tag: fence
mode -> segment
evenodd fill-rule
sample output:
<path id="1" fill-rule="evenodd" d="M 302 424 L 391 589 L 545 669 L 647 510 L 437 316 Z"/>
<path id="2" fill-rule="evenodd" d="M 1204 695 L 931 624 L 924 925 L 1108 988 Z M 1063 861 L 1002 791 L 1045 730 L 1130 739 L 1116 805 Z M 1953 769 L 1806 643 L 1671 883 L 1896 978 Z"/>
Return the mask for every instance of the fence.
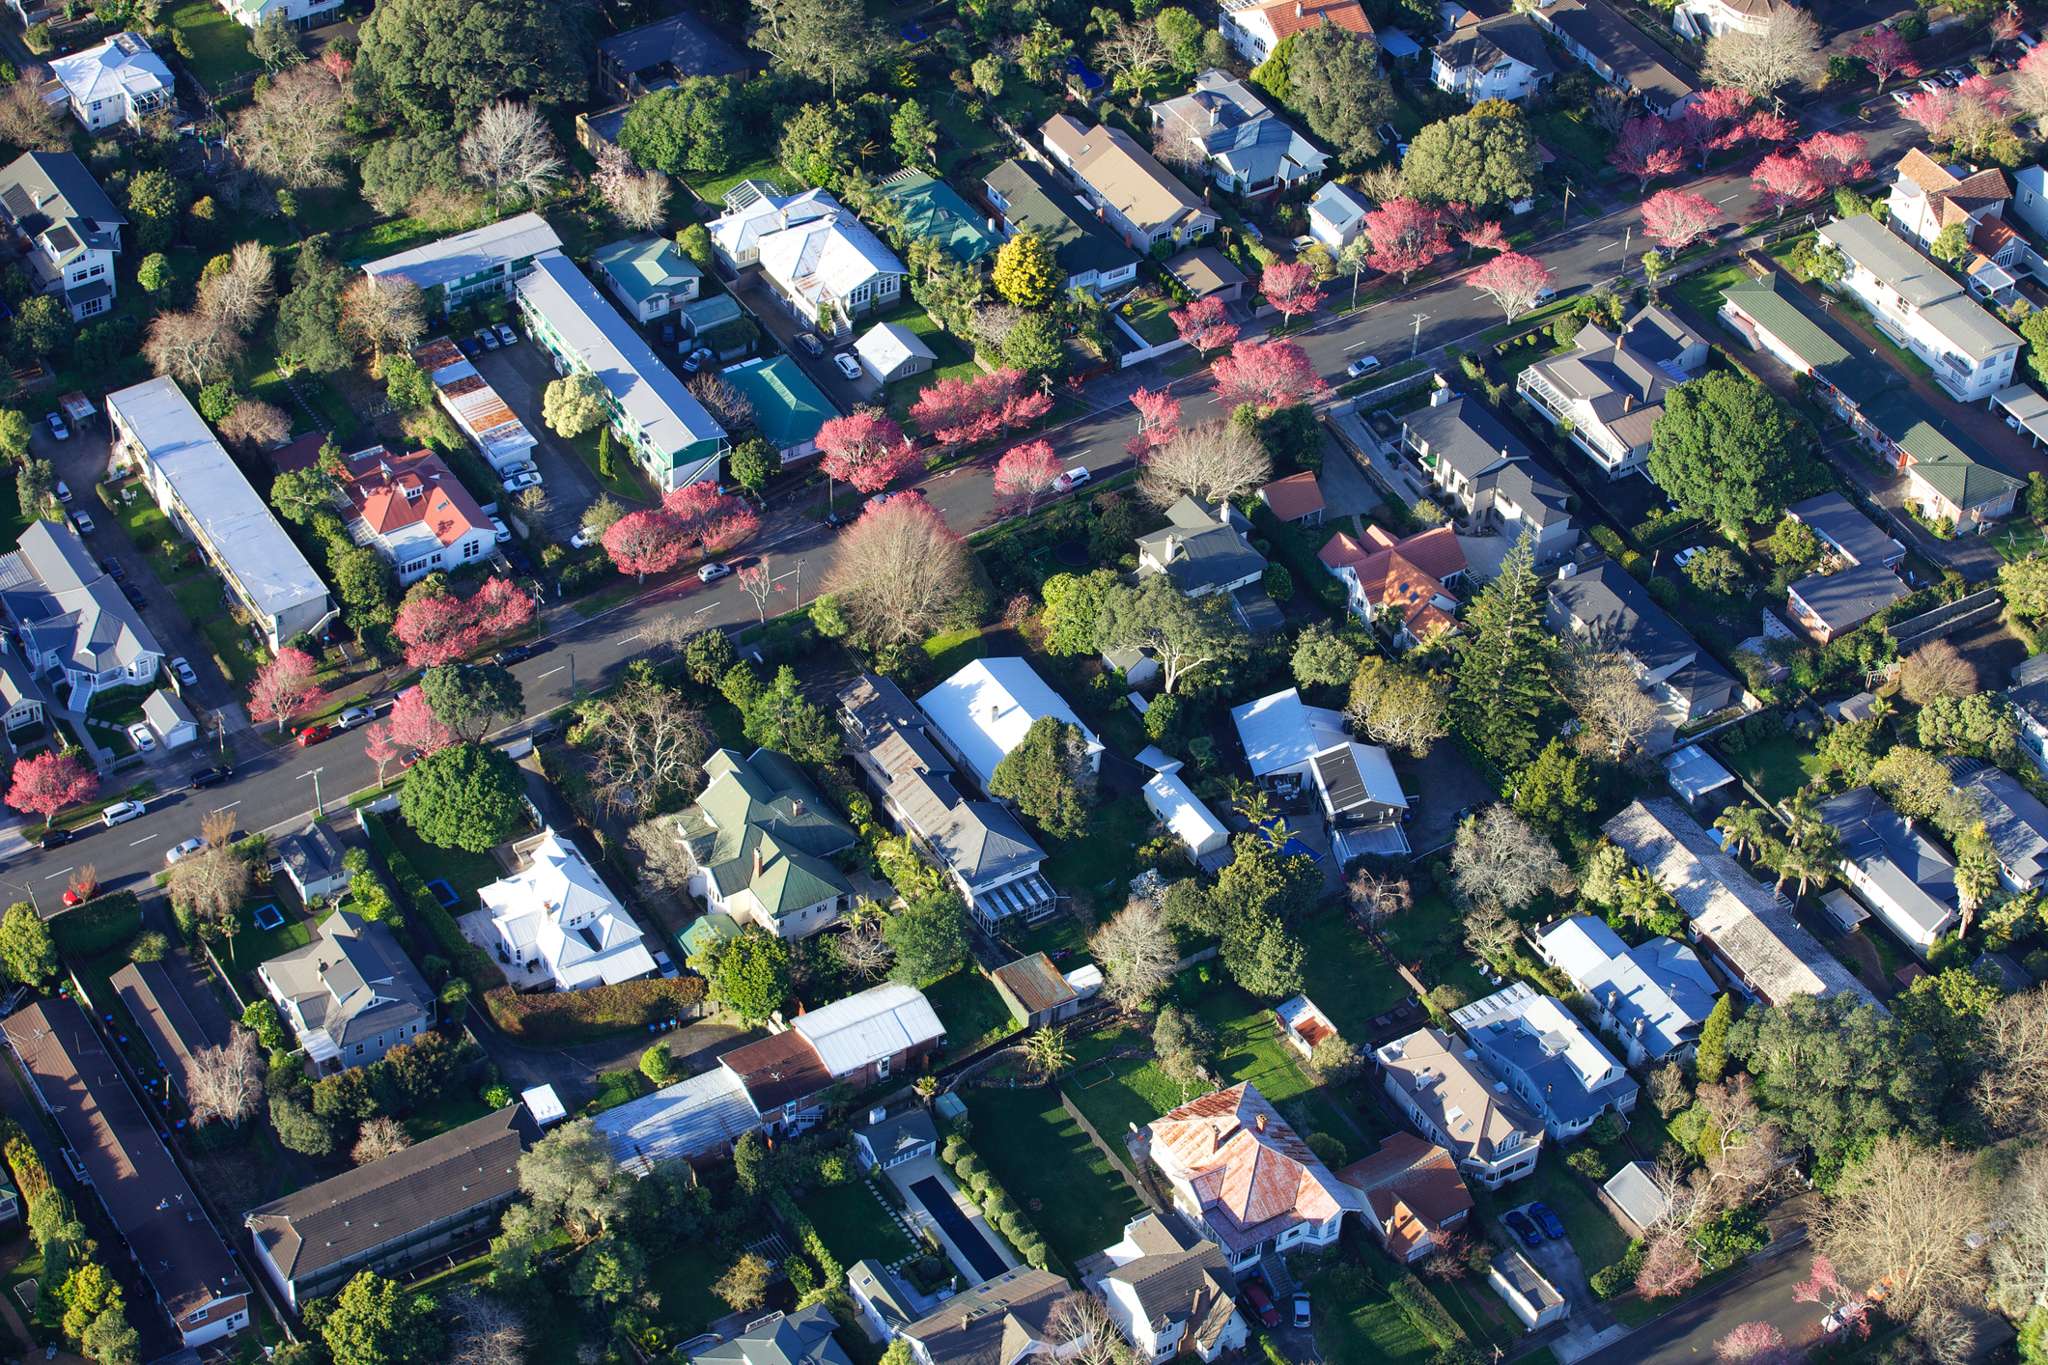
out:
<path id="1" fill-rule="evenodd" d="M 1062 1107 L 1081 1129 L 1091 1142 L 1108 1160 L 1115 1171 L 1139 1196 L 1149 1209 L 1156 1213 L 1166 1213 L 1167 1209 L 1151 1186 L 1139 1178 L 1121 1154 L 1107 1142 L 1067 1094 L 1064 1087 L 1059 1087 L 1058 1093 Z"/>
<path id="2" fill-rule="evenodd" d="M 1925 642 L 1945 637 L 1959 630 L 1982 623 L 2001 612 L 2003 600 L 1996 589 L 1987 588 L 1903 621 L 1893 623 L 1886 628 L 1900 654 L 1907 654 Z"/>

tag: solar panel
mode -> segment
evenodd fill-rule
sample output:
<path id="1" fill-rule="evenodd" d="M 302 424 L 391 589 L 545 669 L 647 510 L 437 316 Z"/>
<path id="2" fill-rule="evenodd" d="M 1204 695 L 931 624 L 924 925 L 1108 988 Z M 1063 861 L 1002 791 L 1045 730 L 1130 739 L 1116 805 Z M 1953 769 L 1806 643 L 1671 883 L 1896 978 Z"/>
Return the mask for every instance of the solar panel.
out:
<path id="1" fill-rule="evenodd" d="M 81 245 L 79 237 L 68 225 L 59 224 L 49 229 L 47 235 L 51 250 L 58 256 L 67 255 Z"/>

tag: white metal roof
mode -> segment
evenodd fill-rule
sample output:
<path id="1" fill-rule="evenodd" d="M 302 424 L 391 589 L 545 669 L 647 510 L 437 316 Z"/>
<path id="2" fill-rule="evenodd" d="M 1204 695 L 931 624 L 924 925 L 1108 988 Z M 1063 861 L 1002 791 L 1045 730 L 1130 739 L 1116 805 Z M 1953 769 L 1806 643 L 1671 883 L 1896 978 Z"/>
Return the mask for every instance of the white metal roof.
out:
<path id="1" fill-rule="evenodd" d="M 538 1125 L 543 1127 L 566 1118 L 566 1110 L 552 1084 L 544 1084 L 521 1091 L 521 1098 Z"/>
<path id="2" fill-rule="evenodd" d="M 1304 705 L 1294 687 L 1232 708 L 1231 713 L 1254 778 L 1307 764 L 1318 753 L 1349 741 L 1338 711 Z"/>
<path id="3" fill-rule="evenodd" d="M 123 427 L 146 444 L 146 457 L 175 492 L 187 519 L 196 525 L 258 611 L 275 619 L 304 603 L 328 598 L 327 588 L 171 377 L 160 377 L 108 395 L 105 406 Z"/>
<path id="4" fill-rule="evenodd" d="M 1000 760 L 1021 742 L 1034 721 L 1051 715 L 1079 727 L 1092 753 L 1102 750 L 1101 742 L 1054 690 L 1042 680 L 1026 659 L 1010 655 L 974 660 L 919 699 L 919 704 L 933 723 L 971 767 L 985 788 Z"/>
<path id="5" fill-rule="evenodd" d="M 834 1078 L 849 1075 L 878 1060 L 943 1036 L 945 1029 L 923 994 L 912 986 L 888 982 L 802 1015 L 793 1020 L 791 1027 L 811 1045 Z"/>
<path id="6" fill-rule="evenodd" d="M 897 323 L 882 323 L 871 328 L 856 341 L 855 350 L 875 373 L 887 375 L 905 361 L 914 357 L 936 360 L 933 351 L 909 328 Z"/>
<path id="7" fill-rule="evenodd" d="M 625 1169 L 643 1178 L 658 1164 L 710 1154 L 759 1126 L 760 1119 L 739 1076 L 721 1066 L 595 1116 L 593 1130 L 606 1141 L 615 1160 Z"/>
<path id="8" fill-rule="evenodd" d="M 1229 842 L 1228 830 L 1175 772 L 1159 772 L 1145 784 L 1144 793 L 1147 804 L 1172 833 L 1197 857 L 1220 848 Z"/>
<path id="9" fill-rule="evenodd" d="M 504 264 L 549 251 L 559 251 L 563 244 L 551 226 L 538 213 L 528 212 L 364 264 L 363 269 L 372 279 L 406 279 L 423 290 L 447 284 Z"/>
<path id="10" fill-rule="evenodd" d="M 174 81 L 169 68 L 141 35 L 125 32 L 113 35 L 95 47 L 52 60 L 52 72 L 72 99 L 86 106 L 123 92 L 131 99 L 170 89 Z"/>

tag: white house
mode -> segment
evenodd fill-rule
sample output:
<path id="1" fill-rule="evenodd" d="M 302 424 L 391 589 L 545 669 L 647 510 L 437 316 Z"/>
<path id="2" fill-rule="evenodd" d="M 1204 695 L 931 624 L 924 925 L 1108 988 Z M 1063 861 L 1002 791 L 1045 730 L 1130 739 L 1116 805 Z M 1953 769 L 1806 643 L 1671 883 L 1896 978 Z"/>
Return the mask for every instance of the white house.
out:
<path id="1" fill-rule="evenodd" d="M 1192 1238 L 1176 1224 L 1149 1213 L 1126 1224 L 1121 1240 L 1102 1253 L 1112 1267 L 1102 1273 L 1098 1287 L 1120 1332 L 1145 1361 L 1164 1362 L 1185 1351 L 1205 1363 L 1244 1347 L 1250 1332 L 1235 1306 L 1235 1284 L 1216 1242 Z"/>
<path id="2" fill-rule="evenodd" d="M 462 918 L 465 935 L 492 948 L 510 980 L 521 986 L 551 985 L 562 990 L 628 981 L 652 974 L 656 967 L 638 926 L 575 845 L 549 829 L 514 846 L 514 854 L 525 858 L 522 869 L 478 891 L 482 908 Z"/>
<path id="3" fill-rule="evenodd" d="M 1509 12 L 1484 21 L 1469 12 L 1431 54 L 1431 83 L 1474 104 L 1487 99 L 1518 101 L 1542 90 L 1557 73 L 1542 30 L 1535 22 L 1519 12 Z"/>
<path id="4" fill-rule="evenodd" d="M 1534 1172 L 1545 1134 L 1541 1119 L 1487 1067 L 1475 1051 L 1457 1043 L 1435 1028 L 1425 1028 L 1379 1047 L 1374 1054 L 1383 1076 L 1383 1090 L 1418 1132 L 1453 1155 L 1459 1171 L 1485 1188 L 1495 1189 Z"/>
<path id="5" fill-rule="evenodd" d="M 223 8 L 236 21 L 253 30 L 273 13 L 282 14 L 287 22 L 297 29 L 315 27 L 335 16 L 345 0 L 219 0 Z"/>
<path id="6" fill-rule="evenodd" d="M 399 583 L 407 586 L 430 574 L 483 563 L 496 545 L 495 527 L 476 501 L 437 454 L 425 449 L 398 455 L 380 444 L 344 457 L 345 472 L 337 481 L 348 510 L 346 525 L 354 543 L 372 548 L 392 565 Z"/>
<path id="7" fill-rule="evenodd" d="M 747 181 L 725 196 L 726 213 L 709 226 L 714 248 L 734 270 L 756 263 L 790 311 L 831 339 L 850 333 L 854 318 L 892 308 L 907 282 L 907 269 L 875 235 L 826 190 L 812 190 L 793 196 L 780 194 L 763 182 Z"/>
<path id="8" fill-rule="evenodd" d="M 436 996 L 423 975 L 404 953 L 388 925 L 364 920 L 344 909 L 322 921 L 310 942 L 262 963 L 256 973 L 308 1056 L 323 1075 L 376 1062 L 393 1048 L 412 1041 L 433 1024 Z"/>
<path id="9" fill-rule="evenodd" d="M 1057 718 L 1079 729 L 1086 743 L 1091 767 L 1099 767 L 1104 746 L 1066 702 L 1041 679 L 1026 659 L 1014 656 L 997 656 L 972 661 L 917 700 L 942 748 L 972 772 L 985 791 L 1000 761 L 1021 742 L 1033 724 L 1041 718 Z"/>
<path id="10" fill-rule="evenodd" d="M 369 262 L 361 268 L 374 285 L 402 281 L 419 288 L 429 316 L 445 314 L 486 293 L 509 294 L 515 281 L 532 269 L 539 257 L 559 252 L 563 242 L 542 216 L 530 211 Z"/>
<path id="11" fill-rule="evenodd" d="M 1682 1058 L 1691 1052 L 1719 991 L 1691 946 L 1662 936 L 1630 948 L 1605 922 L 1584 914 L 1561 919 L 1535 937 L 1542 958 L 1564 973 L 1591 1006 L 1610 1037 L 1619 1039 L 1630 1066 Z"/>
<path id="12" fill-rule="evenodd" d="M 1452 1019 L 1483 1059 L 1541 1118 L 1550 1137 L 1561 1141 L 1581 1134 L 1606 1112 L 1628 1113 L 1638 1099 L 1638 1084 L 1604 1046 L 1558 999 L 1537 993 L 1519 980 L 1488 997 L 1453 1012 Z"/>
<path id="13" fill-rule="evenodd" d="M 1650 304 L 1630 319 L 1616 335 L 1591 322 L 1580 330 L 1571 353 L 1527 366 L 1518 378 L 1517 389 L 1538 414 L 1564 434 L 1612 478 L 1640 471 L 1647 463 L 1651 433 L 1669 388 L 1692 377 L 1708 358 L 1706 342 L 1666 309 Z"/>
<path id="14" fill-rule="evenodd" d="M 50 677 L 53 695 L 61 707 L 84 712 L 96 691 L 148 684 L 157 678 L 165 655 L 157 640 L 69 525 L 36 519 L 23 531 L 16 550 L 0 556 L 0 600 L 27 671 L 13 683 L 19 695 L 8 696 L 10 714 L 32 702 L 36 718 L 41 719 L 41 689 L 30 675 Z"/>
<path id="15" fill-rule="evenodd" d="M 1870 787 L 1859 787 L 1822 802 L 1816 814 L 1838 834 L 1841 875 L 1855 895 L 1913 952 L 1924 959 L 1960 916 L 1955 866 L 1948 856 Z"/>
<path id="16" fill-rule="evenodd" d="M 1159 768 L 1143 787 L 1142 794 L 1148 808 L 1186 848 L 1190 857 L 1199 863 L 1224 853 L 1229 848 L 1229 831 L 1201 800 L 1180 774 L 1182 764 L 1177 760 L 1171 760 Z"/>
<path id="17" fill-rule="evenodd" d="M 854 349 L 862 368 L 876 383 L 884 384 L 929 371 L 935 363 L 935 354 L 916 332 L 899 323 L 883 323 L 870 328 L 857 339 Z"/>
<path id="18" fill-rule="evenodd" d="M 1231 715 L 1255 782 L 1274 788 L 1284 801 L 1312 789 L 1340 863 L 1369 854 L 1397 855 L 1409 851 L 1401 825 L 1409 810 L 1408 801 L 1385 748 L 1353 742 L 1338 711 L 1303 704 L 1297 689 L 1291 688 L 1233 707 Z"/>
<path id="19" fill-rule="evenodd" d="M 1956 280 L 1914 246 L 1867 214 L 1831 221 L 1818 232 L 1820 240 L 1842 252 L 1848 267 L 1835 288 L 1864 304 L 1881 330 L 1925 362 L 1945 391 L 1959 402 L 1984 400 L 2011 382 L 2022 339 L 1974 300 Z"/>
<path id="20" fill-rule="evenodd" d="M 112 35 L 95 47 L 51 60 L 53 77 L 63 86 L 72 115 L 87 131 L 98 132 L 121 123 L 133 127 L 149 114 L 169 106 L 173 99 L 174 79 L 168 67 L 140 33 L 124 32 Z"/>
<path id="21" fill-rule="evenodd" d="M 1324 24 L 1369 37 L 1374 33 L 1360 0 L 1224 0 L 1219 17 L 1219 29 L 1230 46 L 1247 62 L 1254 65 L 1264 60 L 1284 38 Z"/>
<path id="22" fill-rule="evenodd" d="M 1193 91 L 1149 106 L 1160 138 L 1191 149 L 1203 158 L 1212 181 L 1226 191 L 1253 196 L 1275 193 L 1322 175 L 1329 157 L 1278 116 L 1251 88 L 1222 70 L 1211 69 L 1198 74 Z"/>
<path id="23" fill-rule="evenodd" d="M 75 155 L 31 150 L 0 170 L 0 217 L 28 243 L 23 258 L 36 293 L 61 295 L 74 321 L 82 321 L 111 310 L 116 294 L 116 261 L 122 251 L 121 229 L 129 221 L 116 209 L 101 186 Z"/>
<path id="24" fill-rule="evenodd" d="M 1773 16 L 1797 8 L 1778 0 L 1684 0 L 1672 13 L 1672 26 L 1684 36 L 1701 41 L 1731 33 L 1763 34 Z"/>
<path id="25" fill-rule="evenodd" d="M 143 703 L 144 720 L 165 750 L 175 750 L 197 742 L 201 734 L 196 719 L 180 697 L 165 688 L 157 688 Z"/>
<path id="26" fill-rule="evenodd" d="M 1311 199 L 1307 209 L 1309 235 L 1335 255 L 1341 252 L 1363 233 L 1366 215 L 1375 207 L 1369 199 L 1356 190 L 1334 181 L 1322 185 Z"/>

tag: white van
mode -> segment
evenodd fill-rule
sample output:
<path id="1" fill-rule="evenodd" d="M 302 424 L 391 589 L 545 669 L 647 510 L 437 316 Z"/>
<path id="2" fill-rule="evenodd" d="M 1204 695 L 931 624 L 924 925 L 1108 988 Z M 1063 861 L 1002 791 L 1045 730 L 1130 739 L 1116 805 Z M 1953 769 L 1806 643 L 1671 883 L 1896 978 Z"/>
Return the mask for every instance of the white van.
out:
<path id="1" fill-rule="evenodd" d="M 125 800 L 112 803 L 103 810 L 102 817 L 104 823 L 108 828 L 141 817 L 147 809 L 143 802 Z"/>

